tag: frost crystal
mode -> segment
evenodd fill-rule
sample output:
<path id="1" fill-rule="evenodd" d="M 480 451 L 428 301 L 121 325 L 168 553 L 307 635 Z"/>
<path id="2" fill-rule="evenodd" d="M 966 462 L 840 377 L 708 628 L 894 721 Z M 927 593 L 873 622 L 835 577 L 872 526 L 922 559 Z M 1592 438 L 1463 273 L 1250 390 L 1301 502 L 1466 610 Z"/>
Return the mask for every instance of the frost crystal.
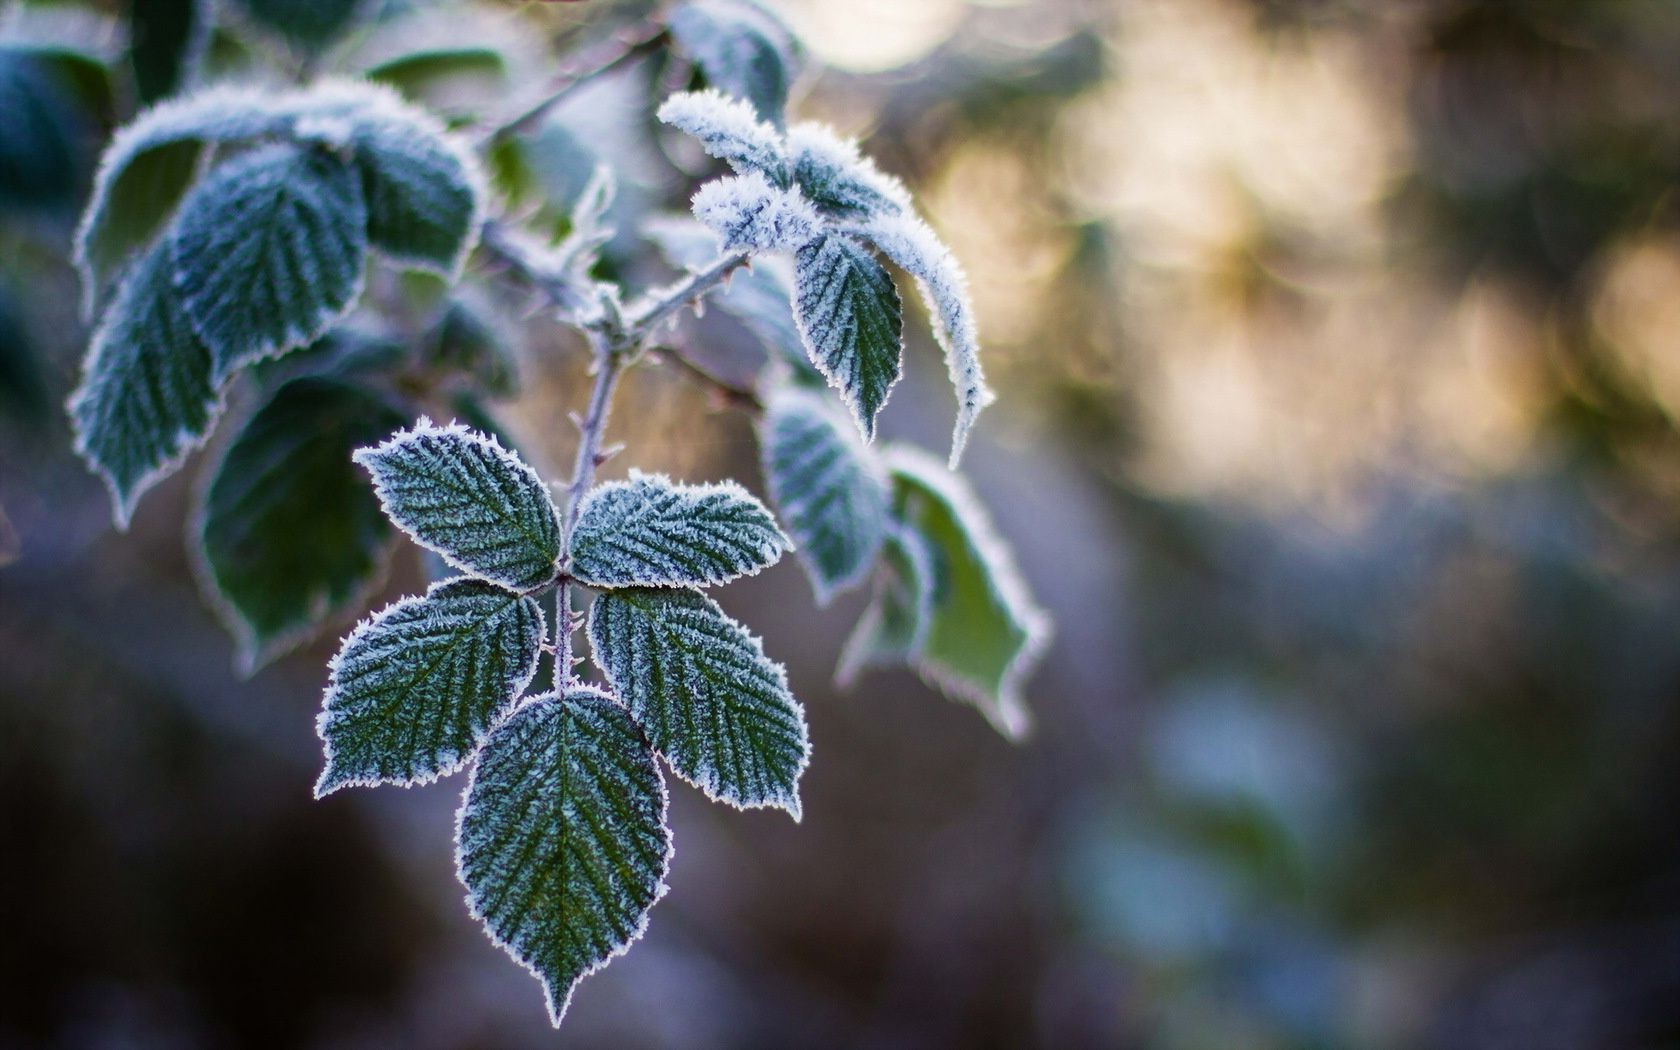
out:
<path id="1" fill-rule="evenodd" d="M 789 544 L 765 506 L 734 482 L 701 486 L 677 485 L 664 476 L 633 473 L 629 480 L 600 486 L 588 495 L 572 536 L 571 571 L 580 581 L 596 587 L 716 585 L 756 572 L 775 563 Z"/>
<path id="2" fill-rule="evenodd" d="M 788 181 L 786 150 L 781 136 L 773 126 L 760 120 L 749 103 L 727 97 L 715 90 L 674 94 L 660 107 L 657 115 L 660 120 L 694 137 L 709 155 L 725 161 L 739 173 L 758 172 L 770 176 L 777 184 L 786 185 Z"/>
<path id="3" fill-rule="evenodd" d="M 353 458 L 369 470 L 387 515 L 419 544 L 442 555 L 448 563 L 465 572 L 519 591 L 546 585 L 556 574 L 560 548 L 559 515 L 538 475 L 495 440 L 456 424 L 440 427 L 423 417 L 414 428 L 397 433 L 380 446 L 359 450 Z"/>
<path id="4" fill-rule="evenodd" d="M 492 940 L 542 981 L 551 1019 L 559 1026 L 577 982 L 626 950 L 645 930 L 649 910 L 663 894 L 673 845 L 666 820 L 668 802 L 664 781 L 643 737 L 624 709 L 599 690 L 574 686 L 562 698 L 551 693 L 529 700 L 495 730 L 479 755 L 457 817 L 457 869 L 472 916 L 483 921 Z"/>
<path id="5" fill-rule="evenodd" d="M 884 473 L 849 421 L 819 393 L 794 387 L 781 387 L 771 397 L 761 426 L 760 439 L 770 494 L 798 544 L 798 554 L 809 575 L 819 604 L 826 604 L 834 594 L 854 586 L 867 575 L 881 547 L 886 528 L 889 494 Z"/>
<path id="6" fill-rule="evenodd" d="M 796 191 L 776 188 L 761 174 L 754 172 L 745 175 L 718 179 L 703 185 L 692 200 L 694 215 L 721 238 L 723 250 L 794 251 L 821 234 L 822 222 L 813 206 Z"/>
<path id="7" fill-rule="evenodd" d="M 809 759 L 809 743 L 803 711 L 789 691 L 783 667 L 765 657 L 760 642 L 700 592 L 690 589 L 627 589 L 604 592 L 593 602 L 588 628 L 595 659 L 636 720 L 678 774 L 716 800 L 745 808 L 777 806 L 799 819 L 798 781 Z"/>
<path id="8" fill-rule="evenodd" d="M 949 463 L 954 468 L 959 461 L 974 422 L 980 411 L 996 399 L 983 376 L 975 317 L 965 275 L 959 263 L 925 222 L 911 214 L 878 216 L 867 224 L 865 233 L 875 246 L 917 280 L 924 301 L 933 315 L 935 335 L 944 352 L 951 381 L 957 392 L 958 406 Z"/>
<path id="9" fill-rule="evenodd" d="M 473 578 L 458 578 L 434 585 L 424 598 L 407 598 L 364 622 L 348 637 L 334 661 L 317 730 L 326 747 L 327 765 L 315 789 L 318 798 L 347 785 L 427 783 L 460 767 L 534 677 L 545 628 L 538 603 Z"/>

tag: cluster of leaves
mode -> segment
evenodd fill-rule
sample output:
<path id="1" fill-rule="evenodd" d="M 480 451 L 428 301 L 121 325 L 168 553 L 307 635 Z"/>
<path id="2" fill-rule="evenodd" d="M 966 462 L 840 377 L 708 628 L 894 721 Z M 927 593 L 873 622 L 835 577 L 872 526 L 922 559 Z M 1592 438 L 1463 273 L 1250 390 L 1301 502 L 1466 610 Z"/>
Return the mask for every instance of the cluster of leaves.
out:
<path id="1" fill-rule="evenodd" d="M 433 115 L 366 81 L 331 80 L 284 92 L 218 87 L 154 106 L 118 134 L 106 151 L 75 243 L 88 315 L 99 319 L 71 410 L 78 450 L 107 482 L 122 525 L 143 493 L 207 441 L 237 381 L 255 398 L 203 485 L 193 545 L 207 587 L 255 666 L 367 598 L 398 535 L 405 535 L 457 573 L 359 623 L 333 660 L 318 727 L 327 758 L 316 796 L 348 786 L 421 785 L 470 766 L 457 832 L 458 873 L 492 939 L 541 979 L 557 1024 L 578 980 L 629 946 L 663 891 L 672 842 L 661 762 L 712 799 L 737 807 L 780 807 L 798 820 L 810 736 L 783 667 L 706 592 L 798 552 L 820 601 L 868 583 L 874 594 L 843 654 L 841 680 L 879 666 L 909 666 L 1016 737 L 1028 726 L 1019 688 L 1047 628 L 955 465 L 977 413 L 989 400 L 962 271 L 911 205 L 909 192 L 824 127 L 786 123 L 787 94 L 802 61 L 792 34 L 755 0 L 693 0 L 674 9 L 662 28 L 709 87 L 669 98 L 658 114 L 735 169 L 695 194 L 697 225 L 656 222 L 646 231 L 684 275 L 634 301 L 599 274 L 613 181 L 599 170 L 565 213 L 558 245 L 502 219 L 484 247 L 504 264 L 478 276 L 522 273 L 596 348 L 597 381 L 564 505 L 497 433 L 481 401 L 516 392 L 512 352 L 470 290 L 451 295 L 402 340 L 358 317 L 371 259 L 457 281 L 483 230 L 489 194 L 474 159 Z M 712 293 L 777 352 L 752 393 L 770 498 L 780 517 L 734 482 L 694 486 L 647 474 L 591 486 L 618 371 L 637 363 L 662 322 Z M 876 418 L 901 370 L 905 324 L 898 290 L 879 254 L 919 284 L 960 402 L 949 465 L 909 447 L 873 448 Z M 246 15 L 306 49 L 342 30 L 355 4 L 316 3 L 301 22 L 280 17 L 292 4 L 246 1 Z M 572 593 L 587 592 L 592 685 L 574 668 Z M 553 689 L 534 688 L 546 654 L 553 654 Z M 499 131 L 485 141 L 495 167 L 505 144 Z"/>

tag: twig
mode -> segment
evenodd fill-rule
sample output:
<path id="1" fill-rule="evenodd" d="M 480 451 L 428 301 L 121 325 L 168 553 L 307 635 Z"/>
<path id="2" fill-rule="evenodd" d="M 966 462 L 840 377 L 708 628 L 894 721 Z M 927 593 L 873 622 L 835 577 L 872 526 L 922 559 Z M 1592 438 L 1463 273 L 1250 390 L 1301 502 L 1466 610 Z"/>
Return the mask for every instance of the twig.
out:
<path id="1" fill-rule="evenodd" d="M 644 337 L 652 334 L 660 325 L 682 309 L 696 302 L 706 294 L 723 283 L 738 269 L 748 263 L 748 256 L 742 253 L 731 253 L 721 256 L 705 268 L 692 272 L 680 281 L 668 288 L 651 293 L 627 309 L 627 316 L 632 329 Z"/>
<path id="2" fill-rule="evenodd" d="M 583 84 L 657 50 L 665 43 L 667 32 L 664 26 L 655 22 L 645 22 L 618 33 L 577 55 L 555 79 L 541 97 L 521 110 L 488 126 L 480 135 L 479 149 L 487 149 L 508 136 L 527 130 Z"/>

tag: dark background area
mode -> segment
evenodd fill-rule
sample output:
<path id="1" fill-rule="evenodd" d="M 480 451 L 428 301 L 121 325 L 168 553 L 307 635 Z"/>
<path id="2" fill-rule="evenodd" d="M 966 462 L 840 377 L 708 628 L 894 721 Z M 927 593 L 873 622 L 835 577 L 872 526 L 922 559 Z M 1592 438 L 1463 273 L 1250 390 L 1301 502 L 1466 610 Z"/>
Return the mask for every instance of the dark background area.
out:
<path id="1" fill-rule="evenodd" d="M 449 842 L 461 780 L 310 800 L 320 758 L 312 725 L 335 636 L 241 679 L 230 640 L 198 597 L 181 531 L 203 456 L 146 499 L 127 535 L 113 531 L 104 490 L 71 454 L 62 408 L 86 340 L 65 255 L 91 166 L 118 110 L 66 126 L 62 157 L 0 211 L 0 1045 L 45 1047 L 974 1046 L 1625 1048 L 1680 1045 L 1680 213 L 1680 7 L 1666 0 L 1246 0 L 807 0 L 782 6 L 821 63 L 796 112 L 832 121 L 909 182 L 970 270 L 999 404 L 984 418 L 966 463 L 1058 634 L 1028 692 L 1038 731 L 1018 747 L 905 674 L 878 674 L 837 693 L 830 672 L 862 597 L 819 611 L 792 560 L 721 595 L 788 666 L 815 741 L 802 822 L 715 807 L 673 780 L 676 860 L 645 940 L 578 989 L 564 1029 L 549 1031 L 538 988 L 465 915 Z M 748 427 L 655 368 L 626 387 L 614 429 L 632 464 L 761 486 Z M 618 157 L 635 208 L 680 207 L 691 184 L 618 140 L 659 71 L 636 71 L 556 114 L 556 127 Z M 527 398 L 505 407 L 510 427 L 546 468 L 566 462 L 582 358 L 557 330 L 530 324 Z M 883 423 L 889 434 L 941 446 L 952 408 L 935 348 L 921 339 Z M 609 19 L 636 4 L 491 9 L 565 36 L 568 18 Z M 423 569 L 407 552 L 380 598 L 413 591 Z"/>

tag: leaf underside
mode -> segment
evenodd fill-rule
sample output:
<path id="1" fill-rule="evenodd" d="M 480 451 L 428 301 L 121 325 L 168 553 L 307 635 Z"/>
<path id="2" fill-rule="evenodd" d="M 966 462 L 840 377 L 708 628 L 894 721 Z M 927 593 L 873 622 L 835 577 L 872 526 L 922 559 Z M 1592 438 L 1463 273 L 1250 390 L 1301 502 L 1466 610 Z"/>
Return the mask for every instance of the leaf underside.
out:
<path id="1" fill-rule="evenodd" d="M 316 787 L 317 798 L 348 785 L 424 783 L 453 771 L 469 758 L 492 726 L 511 707 L 535 673 L 544 633 L 543 617 L 538 603 L 479 580 L 459 578 L 435 585 L 423 598 L 409 598 L 388 608 L 353 632 L 336 658 L 317 729 L 327 749 L 328 763 Z"/>
<path id="2" fill-rule="evenodd" d="M 768 510 L 740 486 L 732 484 L 700 486 L 678 485 L 661 476 L 634 475 L 630 480 L 602 485 L 588 496 L 572 536 L 571 571 L 580 581 L 596 587 L 714 585 L 757 572 L 776 562 L 788 545 Z"/>
<path id="3" fill-rule="evenodd" d="M 803 246 L 796 255 L 795 315 L 812 363 L 839 392 L 866 438 L 874 438 L 875 418 L 900 375 L 902 350 L 902 303 L 886 269 L 859 243 L 842 235 L 828 234 Z"/>
<path id="4" fill-rule="evenodd" d="M 473 916 L 483 921 L 490 937 L 543 982 L 552 1021 L 559 1025 L 577 981 L 625 950 L 644 930 L 649 909 L 663 894 L 671 850 L 665 786 L 651 751 L 630 716 L 608 696 L 588 687 L 574 687 L 561 698 L 551 694 L 531 700 L 494 731 L 479 756 L 458 815 L 457 866 Z"/>
<path id="5" fill-rule="evenodd" d="M 546 584 L 556 576 L 560 549 L 559 517 L 544 484 L 535 472 L 497 442 L 459 426 L 439 427 L 423 419 L 415 428 L 397 434 L 380 446 L 356 452 L 355 459 L 370 471 L 387 516 L 421 545 L 434 551 L 458 569 L 516 590 L 529 590 Z"/>
<path id="6" fill-rule="evenodd" d="M 590 610 L 589 629 L 594 658 L 638 722 L 678 774 L 715 799 L 742 807 L 776 806 L 799 818 L 798 781 L 809 758 L 809 742 L 802 710 L 789 691 L 782 667 L 766 658 L 759 641 L 700 592 L 689 589 L 625 589 L 601 593 Z"/>

